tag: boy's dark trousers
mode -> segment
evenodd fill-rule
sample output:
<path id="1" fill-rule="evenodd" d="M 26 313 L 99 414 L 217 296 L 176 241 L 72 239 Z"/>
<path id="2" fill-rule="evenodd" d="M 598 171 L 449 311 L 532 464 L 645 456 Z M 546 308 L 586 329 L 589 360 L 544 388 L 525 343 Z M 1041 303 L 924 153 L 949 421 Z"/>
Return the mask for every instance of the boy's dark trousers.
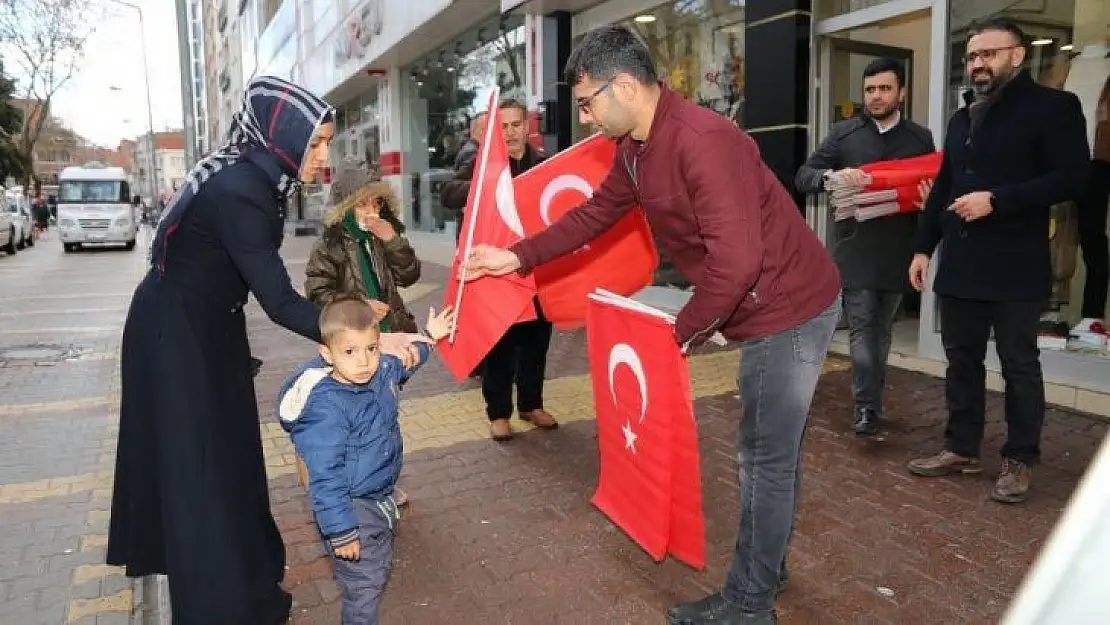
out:
<path id="1" fill-rule="evenodd" d="M 329 540 L 324 540 L 325 547 L 333 562 L 335 576 L 342 593 L 341 625 L 379 625 L 379 610 L 382 597 L 391 572 L 392 562 L 394 530 L 400 516 L 396 505 L 391 498 L 378 502 L 367 499 L 353 498 L 352 505 L 359 526 L 360 556 L 358 560 L 352 561 L 337 558 Z"/>
<path id="2" fill-rule="evenodd" d="M 553 329 L 552 324 L 542 317 L 542 312 L 540 318 L 536 320 L 514 324 L 484 359 L 485 368 L 482 375 L 482 389 L 487 408 L 487 414 L 490 420 L 510 418 L 513 412 L 513 390 L 514 382 L 517 390 L 516 409 L 522 413 L 543 408 L 543 389 L 547 354 Z"/>

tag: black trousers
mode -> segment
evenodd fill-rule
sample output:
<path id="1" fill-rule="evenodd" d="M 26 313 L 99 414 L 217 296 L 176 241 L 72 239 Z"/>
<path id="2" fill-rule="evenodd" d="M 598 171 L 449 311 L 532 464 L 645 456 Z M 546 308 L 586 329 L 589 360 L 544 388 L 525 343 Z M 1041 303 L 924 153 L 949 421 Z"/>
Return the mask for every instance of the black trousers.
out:
<path id="1" fill-rule="evenodd" d="M 1091 172 L 1085 192 L 1078 205 L 1078 223 L 1080 246 L 1086 272 L 1081 316 L 1085 318 L 1103 319 L 1106 313 L 1107 295 L 1110 284 L 1110 252 L 1107 235 L 1108 199 L 1110 195 L 1110 163 L 1098 159 L 1091 161 Z"/>
<path id="2" fill-rule="evenodd" d="M 979 457 L 985 422 L 985 392 L 986 372 L 984 362 L 991 329 L 994 329 L 996 347 L 1005 384 L 1005 415 L 1008 427 L 1008 438 L 1001 452 L 1004 457 L 1028 464 L 1036 463 L 1040 454 L 1039 445 L 1045 410 L 1044 386 L 1037 342 L 1038 321 L 1045 306 L 1045 301 L 1013 302 L 982 301 L 940 297 L 941 335 L 948 362 L 946 388 L 949 417 L 945 433 L 947 450 L 966 457 Z"/>
<path id="3" fill-rule="evenodd" d="M 527 412 L 543 408 L 543 391 L 547 354 L 552 334 L 553 326 L 541 315 L 541 319 L 514 324 L 485 358 L 482 379 L 482 389 L 489 420 L 511 418 L 513 411 L 513 387 L 516 387 L 516 407 L 519 412 Z"/>

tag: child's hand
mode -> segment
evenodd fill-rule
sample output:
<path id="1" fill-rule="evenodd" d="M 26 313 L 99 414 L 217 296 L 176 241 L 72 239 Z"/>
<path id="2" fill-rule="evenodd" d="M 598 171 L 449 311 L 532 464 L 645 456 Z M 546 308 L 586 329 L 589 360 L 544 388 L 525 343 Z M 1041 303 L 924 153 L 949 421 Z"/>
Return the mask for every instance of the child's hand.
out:
<path id="1" fill-rule="evenodd" d="M 442 312 L 437 315 L 435 311 L 434 307 L 430 307 L 428 321 L 426 327 L 427 332 L 432 339 L 438 341 L 450 335 L 454 328 L 456 319 L 453 307 L 447 305 Z"/>
<path id="2" fill-rule="evenodd" d="M 335 556 L 340 559 L 350 561 L 358 561 L 360 557 L 360 543 L 357 539 L 356 541 L 334 549 Z"/>

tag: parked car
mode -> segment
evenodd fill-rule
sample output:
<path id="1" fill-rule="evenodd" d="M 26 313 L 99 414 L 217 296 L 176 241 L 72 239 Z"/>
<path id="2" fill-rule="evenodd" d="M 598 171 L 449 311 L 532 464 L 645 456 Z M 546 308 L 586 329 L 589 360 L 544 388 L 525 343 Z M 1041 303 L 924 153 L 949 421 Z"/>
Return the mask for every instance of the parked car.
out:
<path id="1" fill-rule="evenodd" d="M 0 203 L 0 251 L 4 252 L 9 255 L 14 255 L 20 247 L 20 229 L 21 221 Z M 0 186 L 0 198 L 7 192 Z"/>
<path id="2" fill-rule="evenodd" d="M 30 204 L 26 197 L 9 191 L 6 198 L 6 210 L 12 222 L 15 235 L 15 248 L 23 249 L 34 245 L 33 228 L 33 220 L 31 216 Z"/>

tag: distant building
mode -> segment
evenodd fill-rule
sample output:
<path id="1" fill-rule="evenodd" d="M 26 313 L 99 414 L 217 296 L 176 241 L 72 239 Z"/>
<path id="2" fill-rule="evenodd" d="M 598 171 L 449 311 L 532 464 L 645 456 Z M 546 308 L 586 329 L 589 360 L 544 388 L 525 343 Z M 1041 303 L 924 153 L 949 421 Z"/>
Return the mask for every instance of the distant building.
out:
<path id="1" fill-rule="evenodd" d="M 183 182 L 186 175 L 191 166 L 186 163 L 184 130 L 154 132 L 154 155 L 156 166 L 153 177 L 158 192 L 152 199 L 151 192 L 152 178 L 150 168 L 150 154 L 152 142 L 150 132 L 140 136 L 136 139 L 131 161 L 135 176 L 134 181 L 136 193 L 142 196 L 147 203 L 152 203 L 160 198 L 168 199 Z"/>
<path id="2" fill-rule="evenodd" d="M 43 187 L 56 187 L 58 175 L 65 167 L 79 163 L 87 154 L 90 143 L 65 125 L 62 121 L 43 109 L 36 100 L 24 99 L 12 99 L 12 105 L 24 112 L 24 126 L 32 123 L 43 115 L 47 117 L 34 147 L 32 169 L 34 176 Z M 20 140 L 17 136 L 16 143 Z"/>
<path id="3" fill-rule="evenodd" d="M 203 21 L 202 0 L 176 0 L 178 31 L 180 72 L 185 144 L 184 148 L 186 164 L 189 168 L 209 151 L 207 103 L 205 35 Z"/>

